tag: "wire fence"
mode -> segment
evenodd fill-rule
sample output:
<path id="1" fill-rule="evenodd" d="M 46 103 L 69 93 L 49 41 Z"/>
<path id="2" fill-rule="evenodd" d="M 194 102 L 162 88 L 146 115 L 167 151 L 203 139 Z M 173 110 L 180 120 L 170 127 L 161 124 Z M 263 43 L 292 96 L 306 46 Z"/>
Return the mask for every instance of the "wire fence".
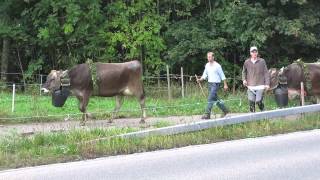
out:
<path id="1" fill-rule="evenodd" d="M 206 101 L 208 90 L 206 85 L 197 83 L 196 81 L 197 75 L 189 75 L 183 74 L 183 68 L 181 68 L 181 74 L 169 74 L 169 69 L 167 66 L 167 74 L 148 76 L 144 76 L 143 79 L 145 91 L 148 98 L 161 99 L 168 99 L 169 101 L 175 98 L 182 98 L 197 97 L 203 100 L 192 103 L 187 103 L 171 106 L 153 106 L 147 107 L 147 110 L 153 111 L 157 111 L 160 109 L 172 109 L 184 107 L 189 107 L 202 105 L 203 106 L 207 103 Z M 41 88 L 46 79 L 46 75 L 40 74 L 36 74 L 37 81 L 25 83 L 0 82 L 0 115 L 0 120 L 21 119 L 39 118 L 75 116 L 79 116 L 83 113 L 69 113 L 56 115 L 52 114 L 44 115 L 40 112 L 34 111 L 34 116 L 22 116 L 14 115 L 14 117 L 6 117 L 6 115 L 1 115 L 4 112 L 8 113 L 8 110 L 2 110 L 5 108 L 11 108 L 11 113 L 15 112 L 16 103 L 23 103 L 27 104 L 31 102 L 34 103 L 28 106 L 34 106 L 36 108 L 37 104 L 41 104 L 49 99 L 47 94 L 43 94 Z M 234 99 L 228 99 L 225 101 L 238 101 L 240 107 L 244 99 L 246 99 L 246 95 L 239 96 L 235 91 L 232 92 L 228 92 L 221 95 L 233 94 Z M 139 112 L 140 109 L 129 108 L 131 109 L 119 111 L 123 113 L 134 112 Z M 105 110 L 101 111 L 95 111 L 91 114 L 100 114 L 110 113 L 114 112 L 110 110 L 108 111 Z M 18 75 L 22 77 L 22 73 L 7 73 L 6 76 L 14 76 Z M 241 78 L 229 78 L 228 81 L 241 81 Z M 243 92 L 244 88 L 240 86 L 238 90 Z M 5 103 L 6 107 L 3 107 Z"/>
<path id="2" fill-rule="evenodd" d="M 184 97 L 194 93 L 194 91 L 199 91 L 193 87 L 200 88 L 196 81 L 197 75 L 189 75 L 183 73 L 183 68 L 181 67 L 181 74 L 174 74 L 170 73 L 169 67 L 167 65 L 167 73 L 155 75 L 143 76 L 143 80 L 145 89 L 149 96 L 157 95 L 159 97 L 163 97 L 168 96 L 169 100 L 176 97 Z M 45 83 L 47 75 L 41 74 L 37 74 L 29 75 L 31 74 L 13 73 L 5 73 L 1 72 L 1 75 L 5 75 L 13 81 L 0 82 L 0 91 L 5 91 L 10 92 L 15 86 L 15 91 L 19 93 L 29 94 L 33 95 L 37 93 L 42 96 L 42 92 L 41 90 L 43 83 Z M 227 81 L 238 82 L 242 80 L 237 77 L 233 78 L 228 78 Z M 26 77 L 24 76 L 34 77 L 29 80 L 25 80 L 21 81 L 22 77 Z M 241 83 L 233 83 L 232 88 L 232 93 L 235 94 L 235 84 L 242 84 Z M 200 86 L 202 92 L 202 87 Z M 17 80 L 20 79 L 20 81 Z"/>
<path id="3" fill-rule="evenodd" d="M 149 112 L 155 112 L 160 110 L 163 109 L 167 110 L 168 109 L 179 109 L 184 108 L 199 107 L 199 106 L 203 107 L 209 102 L 207 102 L 201 101 L 203 102 L 187 103 L 176 105 L 156 105 L 146 106 L 144 109 Z M 30 119 L 49 118 L 53 117 L 58 118 L 63 118 L 67 117 L 68 118 L 75 117 L 79 117 L 83 115 L 83 113 L 79 112 L 80 113 L 75 113 L 55 114 L 39 115 L 25 116 L 5 117 L 0 117 L 0 120 L 7 120 L 26 119 Z M 111 114 L 115 112 L 114 110 L 101 110 L 99 111 L 90 111 L 91 116 L 92 115 Z M 140 113 L 142 109 L 138 108 L 132 108 L 128 109 L 123 109 L 118 111 L 118 113 L 131 113 L 135 112 L 136 113 Z M 240 99 L 232 99 L 224 100 L 225 103 L 229 103 L 233 102 L 234 103 L 238 103 L 238 107 L 242 105 L 242 98 L 238 98 Z M 218 102 L 217 101 L 213 101 L 214 105 Z M 48 99 L 43 99 L 46 100 Z"/>

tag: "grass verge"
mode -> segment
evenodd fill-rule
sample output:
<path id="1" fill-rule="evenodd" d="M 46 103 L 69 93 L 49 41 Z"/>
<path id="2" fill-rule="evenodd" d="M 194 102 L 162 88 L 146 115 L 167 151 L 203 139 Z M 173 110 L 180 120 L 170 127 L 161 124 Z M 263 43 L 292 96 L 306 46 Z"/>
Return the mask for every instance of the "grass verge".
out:
<path id="1" fill-rule="evenodd" d="M 264 136 L 305 130 L 320 129 L 320 113 L 316 113 L 307 115 L 295 120 L 286 120 L 276 119 L 230 125 L 222 127 L 217 127 L 197 132 L 166 136 L 154 136 L 143 138 L 133 138 L 127 139 L 111 137 L 115 135 L 135 131 L 138 129 L 127 128 L 115 129 L 117 128 L 109 129 L 79 130 L 72 130 L 69 132 L 45 133 L 40 133 L 30 137 L 26 137 L 16 134 L 12 134 L 8 136 L 0 138 L 0 169 L 16 168 L 21 167 L 38 165 L 79 160 L 122 154 L 127 154 L 173 148 L 181 147 L 191 145 L 211 143 L 229 140 Z M 87 142 L 99 138 L 105 138 L 100 141 Z"/>

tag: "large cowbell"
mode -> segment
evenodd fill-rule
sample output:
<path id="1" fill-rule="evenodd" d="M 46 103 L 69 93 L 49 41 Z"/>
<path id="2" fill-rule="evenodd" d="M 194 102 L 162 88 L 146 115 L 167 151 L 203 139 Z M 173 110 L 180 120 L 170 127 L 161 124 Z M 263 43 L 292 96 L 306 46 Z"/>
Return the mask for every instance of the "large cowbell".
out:
<path id="1" fill-rule="evenodd" d="M 279 107 L 283 108 L 284 107 L 288 105 L 288 95 L 287 78 L 284 76 L 280 76 L 279 79 L 279 83 L 276 89 L 274 89 L 275 99 L 278 106 Z"/>
<path id="2" fill-rule="evenodd" d="M 67 99 L 70 94 L 70 92 L 68 88 L 63 88 L 65 87 L 61 88 L 57 90 L 55 90 L 52 94 L 52 105 L 56 107 L 62 107 L 65 103 Z"/>

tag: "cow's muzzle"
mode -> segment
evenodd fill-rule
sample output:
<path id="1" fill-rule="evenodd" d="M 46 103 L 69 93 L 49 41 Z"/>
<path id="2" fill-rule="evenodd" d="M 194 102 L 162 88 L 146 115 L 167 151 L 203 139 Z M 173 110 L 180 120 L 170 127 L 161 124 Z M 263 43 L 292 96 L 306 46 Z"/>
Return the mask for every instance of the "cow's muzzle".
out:
<path id="1" fill-rule="evenodd" d="M 41 92 L 42 91 L 45 93 L 47 93 L 51 91 L 46 88 L 41 88 Z"/>

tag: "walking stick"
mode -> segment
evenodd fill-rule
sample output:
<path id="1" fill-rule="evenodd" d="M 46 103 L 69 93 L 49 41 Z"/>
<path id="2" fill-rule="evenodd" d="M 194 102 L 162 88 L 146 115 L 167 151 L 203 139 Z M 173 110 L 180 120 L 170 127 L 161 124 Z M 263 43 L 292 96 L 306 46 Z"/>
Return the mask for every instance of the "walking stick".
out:
<path id="1" fill-rule="evenodd" d="M 204 91 L 200 82 L 198 80 L 197 82 L 198 78 L 196 74 L 195 75 L 197 83 L 198 81 L 199 86 L 204 97 L 206 97 Z"/>

